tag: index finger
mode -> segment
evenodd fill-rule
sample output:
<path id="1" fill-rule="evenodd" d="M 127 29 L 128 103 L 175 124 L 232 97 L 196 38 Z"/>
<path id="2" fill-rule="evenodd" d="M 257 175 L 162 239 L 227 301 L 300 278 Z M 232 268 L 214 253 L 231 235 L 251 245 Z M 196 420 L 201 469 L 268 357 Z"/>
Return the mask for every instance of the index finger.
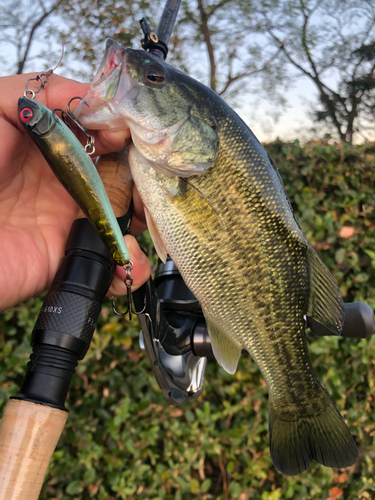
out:
<path id="1" fill-rule="evenodd" d="M 60 108 L 65 110 L 69 101 L 73 97 L 78 96 L 83 97 L 87 94 L 90 84 L 78 82 L 55 74 L 50 74 L 48 81 L 48 85 L 37 93 L 36 100 L 50 109 Z M 0 96 L 4 96 L 0 101 L 0 115 L 21 132 L 24 133 L 23 126 L 19 123 L 18 114 L 18 99 L 24 95 L 27 80 L 38 77 L 38 73 L 30 73 L 28 74 L 16 75 L 0 77 Z M 107 130 L 96 131 L 91 134 L 96 138 L 95 146 L 98 155 L 120 150 L 126 145 L 126 141 L 130 136 L 130 131 L 126 129 L 120 132 L 111 132 Z M 39 83 L 31 81 L 28 87 L 32 90 L 37 90 Z"/>
<path id="2" fill-rule="evenodd" d="M 89 85 L 65 78 L 58 75 L 53 74 L 49 77 L 47 86 L 35 95 L 36 100 L 50 109 L 61 108 L 65 109 L 68 101 L 75 96 L 86 95 Z M 30 79 L 35 79 L 39 73 L 28 73 L 30 74 L 13 75 L 0 78 L 0 96 L 4 96 L 0 101 L 0 112 L 10 122 L 22 132 L 23 128 L 19 123 L 18 116 L 18 99 L 24 95 L 27 82 Z M 40 83 L 31 81 L 28 88 L 35 91 L 39 87 Z"/>

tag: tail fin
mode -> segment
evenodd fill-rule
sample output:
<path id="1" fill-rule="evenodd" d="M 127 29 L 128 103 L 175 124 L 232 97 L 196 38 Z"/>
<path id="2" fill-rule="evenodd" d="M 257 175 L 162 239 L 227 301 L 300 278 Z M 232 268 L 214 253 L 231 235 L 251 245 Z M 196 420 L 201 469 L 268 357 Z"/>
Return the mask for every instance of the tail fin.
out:
<path id="1" fill-rule="evenodd" d="M 311 415 L 302 416 L 294 420 L 290 414 L 284 416 L 278 412 L 270 401 L 270 446 L 272 460 L 278 471 L 287 476 L 293 476 L 305 471 L 313 460 L 326 466 L 338 468 L 348 467 L 354 464 L 358 455 L 358 449 L 352 436 L 337 408 L 325 389 L 321 386 L 322 395 L 326 406 L 324 410 Z"/>

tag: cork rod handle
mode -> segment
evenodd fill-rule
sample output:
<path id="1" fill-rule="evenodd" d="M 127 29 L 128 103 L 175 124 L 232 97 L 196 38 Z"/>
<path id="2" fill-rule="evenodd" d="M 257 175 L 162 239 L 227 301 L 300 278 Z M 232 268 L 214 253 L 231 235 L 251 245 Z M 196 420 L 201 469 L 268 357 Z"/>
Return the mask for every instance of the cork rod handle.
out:
<path id="1" fill-rule="evenodd" d="M 134 182 L 132 178 L 129 166 L 128 159 L 129 148 L 126 148 L 121 151 L 100 156 L 96 163 L 96 167 L 102 180 L 109 198 L 116 217 L 121 217 L 127 213 L 132 197 Z M 80 209 L 77 218 L 81 218 L 86 217 Z"/>
<path id="2" fill-rule="evenodd" d="M 9 400 L 6 407 L 0 426 L 0 500 L 31 500 L 38 499 L 39 495 L 49 463 L 65 424 L 68 413 L 62 410 L 26 401 Z"/>

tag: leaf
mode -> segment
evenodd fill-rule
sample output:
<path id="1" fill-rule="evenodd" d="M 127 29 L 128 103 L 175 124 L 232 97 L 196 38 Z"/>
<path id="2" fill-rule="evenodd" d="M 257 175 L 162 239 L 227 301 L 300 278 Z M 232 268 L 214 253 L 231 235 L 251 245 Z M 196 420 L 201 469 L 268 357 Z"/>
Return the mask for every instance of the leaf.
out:
<path id="1" fill-rule="evenodd" d="M 238 498 L 241 493 L 242 493 L 243 489 L 239 483 L 237 482 L 232 481 L 229 485 L 229 487 L 230 491 L 234 498 Z"/>
<path id="2" fill-rule="evenodd" d="M 83 491 L 83 487 L 80 480 L 75 480 L 67 486 L 66 491 L 69 495 L 75 495 L 82 492 Z"/>
<path id="3" fill-rule="evenodd" d="M 346 259 L 346 252 L 347 254 L 346 248 L 339 248 L 335 253 L 335 259 L 338 264 L 342 264 Z"/>
<path id="4" fill-rule="evenodd" d="M 370 257 L 372 261 L 375 261 L 375 252 L 374 250 L 366 249 L 363 251 Z"/>
<path id="5" fill-rule="evenodd" d="M 206 493 L 209 492 L 210 489 L 212 484 L 212 480 L 210 479 L 205 479 L 202 483 L 200 489 L 200 490 L 202 493 Z"/>
<path id="6" fill-rule="evenodd" d="M 200 489 L 199 487 L 200 485 L 198 480 L 192 479 L 190 483 L 190 492 L 193 494 L 198 494 Z"/>
<path id="7" fill-rule="evenodd" d="M 95 481 L 96 477 L 96 473 L 95 469 L 92 468 L 87 470 L 86 471 L 83 477 L 83 481 L 87 484 L 91 484 Z"/>
<path id="8" fill-rule="evenodd" d="M 339 234 L 341 238 L 348 239 L 346 238 L 350 238 L 354 235 L 355 231 L 353 227 L 347 226 L 343 226 L 340 230 Z"/>
<path id="9" fill-rule="evenodd" d="M 331 489 L 329 493 L 329 499 L 327 500 L 335 500 L 339 498 L 343 495 L 344 491 L 340 488 L 336 486 L 332 488 Z"/>
<path id="10" fill-rule="evenodd" d="M 169 415 L 172 417 L 180 417 L 184 414 L 183 410 L 177 407 L 171 407 L 169 411 Z"/>

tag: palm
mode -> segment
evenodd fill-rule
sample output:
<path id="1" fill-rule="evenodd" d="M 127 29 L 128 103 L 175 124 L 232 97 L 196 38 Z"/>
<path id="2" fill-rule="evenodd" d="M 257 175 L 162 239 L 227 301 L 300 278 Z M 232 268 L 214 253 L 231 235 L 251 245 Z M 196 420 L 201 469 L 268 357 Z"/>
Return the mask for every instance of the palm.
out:
<path id="1" fill-rule="evenodd" d="M 56 272 L 60 260 L 63 255 L 66 241 L 71 225 L 78 212 L 78 207 L 56 178 L 31 139 L 27 136 L 18 120 L 17 105 L 18 98 L 23 94 L 25 83 L 30 75 L 18 75 L 20 76 L 0 78 L 0 124 L 0 311 L 7 308 L 39 293 L 49 286 Z M 50 87 L 38 93 L 38 101 L 52 109 L 59 107 L 64 108 L 71 97 L 86 94 L 88 86 L 53 75 Z M 134 264 L 132 276 L 134 280 L 134 288 L 138 287 L 149 277 L 150 265 L 134 240 L 129 235 L 127 242 Z M 97 152 L 101 154 L 121 150 L 130 132 L 126 131 L 115 134 L 103 130 L 97 137 Z M 124 271 L 118 268 L 118 274 L 113 281 L 110 292 L 116 295 L 125 294 Z M 144 230 L 143 209 L 138 199 L 135 216 L 137 231 Z"/>
<path id="2" fill-rule="evenodd" d="M 1 195 L 0 232 L 0 310 L 8 307 L 18 301 L 39 293 L 47 287 L 53 277 L 62 254 L 69 230 L 78 210 L 77 206 L 57 180 L 31 140 L 8 122 L 1 124 L 3 135 L 0 147 L 0 191 Z"/>

